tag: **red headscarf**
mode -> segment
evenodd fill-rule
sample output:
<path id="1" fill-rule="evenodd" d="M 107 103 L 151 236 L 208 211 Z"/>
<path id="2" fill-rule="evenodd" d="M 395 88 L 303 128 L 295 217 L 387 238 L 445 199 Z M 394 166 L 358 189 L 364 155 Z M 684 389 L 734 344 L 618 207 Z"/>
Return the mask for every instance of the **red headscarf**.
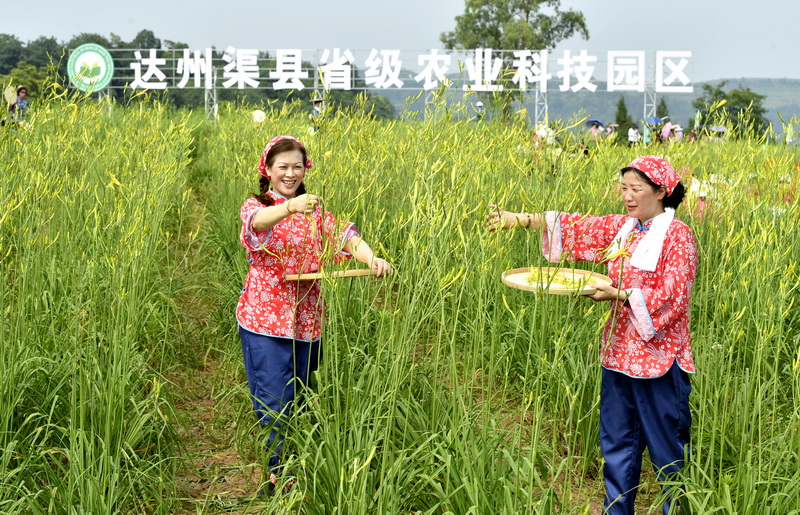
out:
<path id="1" fill-rule="evenodd" d="M 266 163 L 268 154 L 272 147 L 279 141 L 285 139 L 289 139 L 294 141 L 304 148 L 304 144 L 294 137 L 285 135 L 273 137 L 266 146 L 259 161 L 258 170 L 261 175 L 267 178 L 269 178 L 267 174 L 267 165 Z M 305 166 L 305 170 L 311 169 L 313 165 L 310 159 L 306 158 Z"/>
<path id="2" fill-rule="evenodd" d="M 664 187 L 668 195 L 671 195 L 681 178 L 669 162 L 660 157 L 652 155 L 646 155 L 637 158 L 633 161 L 624 169 L 633 168 L 645 174 L 654 184 Z"/>

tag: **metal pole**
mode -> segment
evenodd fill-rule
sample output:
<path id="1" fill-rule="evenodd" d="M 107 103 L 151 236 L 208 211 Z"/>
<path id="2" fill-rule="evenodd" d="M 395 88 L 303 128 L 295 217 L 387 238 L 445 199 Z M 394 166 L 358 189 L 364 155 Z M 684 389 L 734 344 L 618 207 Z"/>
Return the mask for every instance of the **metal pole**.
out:
<path id="1" fill-rule="evenodd" d="M 212 118 L 215 122 L 218 118 L 218 99 L 216 85 L 216 76 L 212 76 L 212 85 L 211 89 L 205 89 L 204 101 L 206 118 Z"/>
<path id="2" fill-rule="evenodd" d="M 645 74 L 643 121 L 646 123 L 647 119 L 652 116 L 657 116 L 656 109 L 657 105 L 656 100 L 655 75 L 655 64 L 651 64 L 647 66 Z"/>
<path id="3" fill-rule="evenodd" d="M 542 90 L 541 83 L 537 83 L 535 93 L 535 121 L 534 126 L 537 127 L 541 125 L 547 125 L 549 120 L 549 112 L 547 92 Z"/>

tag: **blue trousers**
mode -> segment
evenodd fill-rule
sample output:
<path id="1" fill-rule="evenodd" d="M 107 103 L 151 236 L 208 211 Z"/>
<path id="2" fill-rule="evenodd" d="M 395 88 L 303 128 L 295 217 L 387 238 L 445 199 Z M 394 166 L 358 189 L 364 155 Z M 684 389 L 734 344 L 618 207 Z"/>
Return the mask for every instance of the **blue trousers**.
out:
<path id="1" fill-rule="evenodd" d="M 689 405 L 690 383 L 688 375 L 675 362 L 665 375 L 651 379 L 633 378 L 615 371 L 603 369 L 600 405 L 600 446 L 605 461 L 604 474 L 606 493 L 604 504 L 605 513 L 630 515 L 634 514 L 634 503 L 640 478 L 643 451 L 647 446 L 655 470 L 660 481 L 676 478 L 678 471 L 684 466 L 684 448 L 688 445 L 691 420 Z M 670 502 L 663 504 L 663 513 L 667 514 L 670 509 Z"/>
<path id="2" fill-rule="evenodd" d="M 248 383 L 256 414 L 261 425 L 271 429 L 267 441 L 267 449 L 273 448 L 273 453 L 269 460 L 269 468 L 274 470 L 279 464 L 279 456 L 282 445 L 283 436 L 280 432 L 281 425 L 290 417 L 292 405 L 301 389 L 307 384 L 311 374 L 317 370 L 321 354 L 320 341 L 308 342 L 257 334 L 240 327 L 239 331 Z"/>

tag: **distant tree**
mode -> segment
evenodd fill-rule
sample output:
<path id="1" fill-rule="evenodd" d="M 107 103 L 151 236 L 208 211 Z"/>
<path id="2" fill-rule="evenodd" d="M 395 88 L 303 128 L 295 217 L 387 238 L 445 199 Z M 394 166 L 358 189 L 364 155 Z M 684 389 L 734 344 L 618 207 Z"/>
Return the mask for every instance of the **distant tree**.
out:
<path id="1" fill-rule="evenodd" d="M 114 46 L 110 40 L 99 34 L 93 33 L 81 33 L 67 42 L 65 46 L 68 49 L 74 49 L 83 44 L 90 43 L 94 43 L 106 48 L 113 48 Z"/>
<path id="2" fill-rule="evenodd" d="M 694 100 L 692 104 L 694 108 L 703 111 L 703 109 L 712 104 L 718 103 L 723 100 L 727 100 L 727 94 L 724 89 L 724 88 L 728 81 L 720 81 L 718 85 L 715 86 L 711 84 L 706 83 L 702 85 L 703 91 L 703 95 Z"/>
<path id="3" fill-rule="evenodd" d="M 11 70 L 7 75 L 0 75 L 0 84 L 9 83 L 14 86 L 25 85 L 28 89 L 28 97 L 32 99 L 36 98 L 46 91 L 49 86 L 52 82 L 52 78 L 45 67 L 39 67 L 23 62 L 19 62 L 17 66 Z"/>
<path id="4" fill-rule="evenodd" d="M 663 119 L 669 119 L 669 111 L 664 97 L 662 96 L 660 99 L 656 109 L 656 116 Z"/>
<path id="5" fill-rule="evenodd" d="M 24 47 L 23 43 L 15 36 L 8 34 L 0 34 L 0 74 L 8 74 L 17 64 L 21 59 L 23 53 Z"/>
<path id="6" fill-rule="evenodd" d="M 466 0 L 465 13 L 456 17 L 456 26 L 454 30 L 440 34 L 440 41 L 449 49 L 459 49 L 488 48 L 512 50 L 532 49 L 537 50 L 554 48 L 559 42 L 576 34 L 580 34 L 584 39 L 588 39 L 589 34 L 583 14 L 574 10 L 560 11 L 560 0 Z M 554 12 L 550 15 L 541 12 L 544 8 Z"/>
<path id="7" fill-rule="evenodd" d="M 174 41 L 165 39 L 163 42 L 163 45 L 165 49 L 188 49 L 189 47 L 188 43 L 178 42 Z"/>
<path id="8" fill-rule="evenodd" d="M 370 112 L 375 119 L 392 119 L 396 115 L 394 107 L 387 98 L 377 94 L 368 94 L 365 106 L 365 111 Z"/>
<path id="9" fill-rule="evenodd" d="M 65 50 L 63 46 L 53 37 L 42 36 L 34 40 L 28 42 L 24 49 L 21 60 L 38 67 L 47 67 L 51 62 L 56 63 L 60 61 Z"/>
<path id="10" fill-rule="evenodd" d="M 155 37 L 154 33 L 150 30 L 145 29 L 140 31 L 129 44 L 128 48 L 137 48 L 148 49 L 152 48 L 157 49 L 161 49 L 161 40 Z"/>
<path id="11" fill-rule="evenodd" d="M 372 113 L 372 117 L 379 119 L 384 119 L 393 118 L 395 114 L 394 108 L 389 100 L 384 97 L 370 93 L 366 91 L 336 89 L 326 92 L 326 101 L 333 112 L 340 110 L 356 109 L 359 112 Z"/>
<path id="12" fill-rule="evenodd" d="M 767 111 L 763 104 L 767 97 L 740 86 L 728 92 L 723 89 L 728 81 L 722 81 L 717 85 L 703 84 L 703 95 L 699 97 L 692 103 L 693 107 L 701 112 L 701 125 L 707 125 L 712 123 L 710 109 L 712 105 L 717 105 L 724 100 L 725 102 L 720 109 L 728 114 L 732 122 L 737 126 L 748 125 L 758 132 L 764 132 L 769 126 L 769 122 L 765 116 Z"/>
<path id="13" fill-rule="evenodd" d="M 112 32 L 109 39 L 110 40 L 111 48 L 128 48 L 129 44 L 123 40 L 120 36 Z"/>
<path id="14" fill-rule="evenodd" d="M 615 117 L 615 121 L 619 126 L 617 130 L 622 135 L 627 135 L 627 132 L 633 124 L 632 118 L 628 111 L 623 95 L 620 95 L 617 105 L 617 108 Z"/>
<path id="15" fill-rule="evenodd" d="M 589 34 L 583 14 L 574 10 L 560 11 L 560 0 L 465 0 L 465 12 L 456 18 L 456 25 L 454 31 L 442 33 L 440 39 L 447 49 L 465 49 L 488 48 L 503 50 L 541 50 L 554 48 L 559 42 L 576 34 L 580 34 L 584 39 L 588 39 Z M 505 90 L 485 99 L 503 113 L 504 118 L 510 118 L 512 102 L 521 99 L 521 92 L 510 84 Z M 511 55 L 504 56 L 507 65 L 511 65 Z M 510 81 L 509 74 L 503 74 L 502 82 Z"/>

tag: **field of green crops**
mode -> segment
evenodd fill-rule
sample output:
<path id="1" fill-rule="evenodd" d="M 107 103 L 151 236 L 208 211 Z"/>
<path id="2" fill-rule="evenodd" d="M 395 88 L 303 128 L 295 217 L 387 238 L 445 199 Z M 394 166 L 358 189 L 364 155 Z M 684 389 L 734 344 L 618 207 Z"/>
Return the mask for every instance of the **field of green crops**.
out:
<path id="1" fill-rule="evenodd" d="M 0 513 L 187 513 L 270 512 L 307 514 L 426 513 L 597 513 L 602 502 L 602 464 L 598 446 L 599 338 L 607 307 L 584 299 L 511 290 L 499 281 L 503 270 L 544 263 L 535 231 L 486 232 L 482 225 L 490 202 L 514 211 L 555 209 L 599 214 L 622 211 L 615 190 L 619 170 L 643 150 L 603 144 L 591 152 L 530 151 L 531 128 L 521 121 L 478 124 L 453 120 L 459 107 L 431 104 L 427 118 L 378 123 L 356 113 L 332 116 L 311 136 L 306 112 L 270 111 L 266 123 L 254 124 L 247 108 L 229 106 L 216 122 L 147 102 L 123 106 L 57 98 L 36 105 L 29 128 L 0 131 L 0 261 L 3 320 L 0 335 Z M 734 137 L 728 142 L 650 147 L 646 152 L 665 155 L 685 177 L 706 180 L 712 200 L 702 211 L 692 194 L 677 212 L 694 230 L 700 250 L 700 266 L 692 300 L 692 334 L 698 373 L 692 379 L 692 457 L 686 469 L 682 505 L 691 513 L 800 514 L 800 317 L 799 304 L 800 206 L 796 192 L 800 155 L 795 149 Z M 323 286 L 329 307 L 324 360 L 304 410 L 293 419 L 284 462 L 302 478 L 286 495 L 259 500 L 253 490 L 195 496 L 182 487 L 198 439 L 223 437 L 250 471 L 260 477 L 265 436 L 252 415 L 233 313 L 247 265 L 239 239 L 239 205 L 257 186 L 256 164 L 265 142 L 278 133 L 303 138 L 315 165 L 306 178 L 307 190 L 322 195 L 327 209 L 356 224 L 373 249 L 394 264 L 397 273 L 386 281 L 365 278 L 331 281 Z M 230 414 L 207 425 L 208 436 L 188 431 L 183 406 L 203 401 L 174 382 L 213 368 L 211 399 Z M 660 512 L 659 490 L 649 469 L 643 476 L 640 512 Z"/>

